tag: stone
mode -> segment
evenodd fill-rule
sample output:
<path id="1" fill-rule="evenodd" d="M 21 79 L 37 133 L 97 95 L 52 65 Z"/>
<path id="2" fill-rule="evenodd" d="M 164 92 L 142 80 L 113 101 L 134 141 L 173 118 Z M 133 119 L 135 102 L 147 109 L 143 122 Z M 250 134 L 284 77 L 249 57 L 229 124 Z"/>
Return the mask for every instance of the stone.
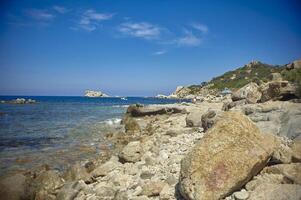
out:
<path id="1" fill-rule="evenodd" d="M 224 111 L 228 111 L 232 108 L 243 105 L 247 104 L 247 100 L 245 99 L 241 99 L 243 100 L 232 101 L 234 102 L 225 102 L 223 105 L 222 110 Z"/>
<path id="2" fill-rule="evenodd" d="M 245 187 L 248 191 L 252 191 L 256 189 L 259 185 L 266 183 L 275 184 L 289 184 L 293 183 L 284 176 L 285 175 L 279 174 L 275 174 L 265 173 L 261 173 L 263 174 L 259 174 L 256 176 L 250 181 L 245 185 Z"/>
<path id="3" fill-rule="evenodd" d="M 161 181 L 152 181 L 148 183 L 143 186 L 142 196 L 143 195 L 145 195 L 149 197 L 154 196 L 159 196 L 160 193 L 165 185 L 165 183 Z"/>
<path id="4" fill-rule="evenodd" d="M 184 112 L 182 111 L 184 110 L 178 107 L 169 107 L 157 105 L 142 106 L 142 105 L 135 104 L 129 106 L 126 113 L 129 115 L 133 117 L 141 117 L 145 116 L 154 115 L 171 114 Z"/>
<path id="5" fill-rule="evenodd" d="M 186 116 L 186 126 L 189 127 L 202 127 L 202 116 L 204 113 L 204 112 L 197 110 L 195 110 L 191 112 Z"/>
<path id="6" fill-rule="evenodd" d="M 112 171 L 121 166 L 121 163 L 118 162 L 118 158 L 117 158 L 113 156 L 112 156 L 110 160 L 103 164 L 95 168 L 91 173 L 93 177 L 105 176 Z"/>
<path id="7" fill-rule="evenodd" d="M 81 191 L 87 190 L 88 186 L 81 180 L 82 181 L 73 182 L 69 182 L 65 183 L 63 187 L 61 188 L 57 194 L 56 199 L 59 200 L 73 200 L 79 193 Z"/>
<path id="8" fill-rule="evenodd" d="M 298 97 L 297 86 L 287 81 L 271 81 L 262 86 L 260 90 L 261 90 L 262 94 L 260 101 L 263 102 L 265 102 L 271 100 L 287 100 Z"/>
<path id="9" fill-rule="evenodd" d="M 142 130 L 141 129 L 138 123 L 134 118 L 130 117 L 125 117 L 122 122 L 123 122 L 125 128 L 125 132 L 128 133 L 138 133 Z"/>
<path id="10" fill-rule="evenodd" d="M 15 175 L 6 177 L 2 177 L 0 183 L 0 199 L 4 199 L 3 200 L 7 199 L 14 200 L 18 200 L 25 199 L 26 181 L 26 177 L 22 174 L 17 174 Z"/>
<path id="11" fill-rule="evenodd" d="M 248 103 L 256 103 L 261 99 L 261 95 L 262 95 L 260 91 L 259 92 L 259 87 L 256 83 L 252 82 L 248 84 L 241 88 L 237 91 L 232 94 L 232 100 L 235 101 L 241 100 L 245 98 Z"/>
<path id="12" fill-rule="evenodd" d="M 251 194 L 249 200 L 300 200 L 301 196 L 301 187 L 300 185 L 290 184 L 262 184 L 256 188 Z"/>
<path id="13" fill-rule="evenodd" d="M 91 176 L 87 171 L 85 167 L 80 165 L 81 164 L 77 163 L 76 164 L 72 166 L 66 170 L 63 176 L 66 181 L 71 181 L 84 180 L 86 182 L 90 182 L 91 180 Z"/>
<path id="14" fill-rule="evenodd" d="M 270 135 L 263 135 L 252 121 L 240 112 L 229 111 L 222 114 L 216 123 L 184 158 L 181 163 L 180 184 L 180 192 L 188 200 L 218 199 L 223 198 L 235 191 L 239 189 L 244 185 L 255 175 L 264 168 L 270 157 L 273 151 L 275 144 L 274 138 Z"/>
<path id="15" fill-rule="evenodd" d="M 121 162 L 136 162 L 141 160 L 142 154 L 142 147 L 140 141 L 135 141 L 128 143 L 123 149 L 119 156 Z"/>
<path id="16" fill-rule="evenodd" d="M 95 189 L 96 194 L 103 199 L 109 200 L 113 200 L 115 197 L 117 191 L 111 186 L 107 186 L 103 185 L 101 186 L 96 186 Z"/>
<path id="17" fill-rule="evenodd" d="M 202 127 L 205 133 L 205 131 L 206 131 L 213 126 L 215 122 L 218 119 L 218 115 L 220 114 L 220 111 L 209 109 L 207 112 L 202 115 L 201 119 L 202 123 Z"/>
<path id="18" fill-rule="evenodd" d="M 245 200 L 249 198 L 249 193 L 245 190 L 244 189 L 240 191 L 234 193 L 233 195 L 236 200 Z"/>
<path id="19" fill-rule="evenodd" d="M 55 170 L 46 170 L 48 171 L 44 171 L 37 176 L 31 184 L 33 184 L 31 186 L 35 192 L 35 199 L 42 199 L 40 200 L 47 199 L 53 199 L 53 195 L 57 190 L 63 186 L 64 182 L 62 178 L 60 176 L 59 172 Z"/>
<path id="20" fill-rule="evenodd" d="M 299 139 L 294 141 L 294 143 L 293 143 L 291 148 L 292 150 L 292 160 L 295 162 L 301 162 L 301 138 Z"/>
<path id="21" fill-rule="evenodd" d="M 298 184 L 301 185 L 301 163 L 292 163 L 290 164 L 282 164 L 274 165 L 267 167 L 263 169 L 262 173 L 279 174 L 281 174 L 287 178 L 287 179 L 292 181 L 294 184 Z"/>

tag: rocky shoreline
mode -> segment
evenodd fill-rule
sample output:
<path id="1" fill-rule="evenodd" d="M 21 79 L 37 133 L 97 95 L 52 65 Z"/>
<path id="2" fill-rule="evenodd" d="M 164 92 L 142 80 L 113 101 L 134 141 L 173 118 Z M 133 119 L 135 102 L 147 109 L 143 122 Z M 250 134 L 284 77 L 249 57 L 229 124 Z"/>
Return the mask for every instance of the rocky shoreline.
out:
<path id="1" fill-rule="evenodd" d="M 1 199 L 57 199 L 61 200 L 70 199 L 82 200 L 111 199 L 121 200 L 130 199 L 137 200 L 160 199 L 271 199 L 301 199 L 301 131 L 301 104 L 294 101 L 270 101 L 252 104 L 247 103 L 230 105 L 231 97 L 226 97 L 217 102 L 204 102 L 149 106 L 135 105 L 130 106 L 122 121 L 125 130 L 115 133 L 107 133 L 104 138 L 114 146 L 114 150 L 104 149 L 96 159 L 86 162 L 79 162 L 63 172 L 44 166 L 36 170 L 2 177 L 0 193 Z"/>

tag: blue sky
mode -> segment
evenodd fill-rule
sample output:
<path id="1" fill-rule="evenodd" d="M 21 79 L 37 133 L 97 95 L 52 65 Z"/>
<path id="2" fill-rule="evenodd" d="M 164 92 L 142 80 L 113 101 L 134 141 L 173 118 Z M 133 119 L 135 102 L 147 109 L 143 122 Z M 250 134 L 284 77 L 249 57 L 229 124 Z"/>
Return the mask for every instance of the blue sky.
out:
<path id="1" fill-rule="evenodd" d="M 85 89 L 99 89 L 111 95 L 146 96 L 155 95 L 159 93 L 167 94 L 173 91 L 177 85 L 197 84 L 254 60 L 258 60 L 271 64 L 284 64 L 301 58 L 301 5 L 300 1 L 260 0 L 203 1 L 199 0 L 178 1 L 174 0 L 128 0 L 77 1 L 65 0 L 56 1 L 2 0 L 0 10 L 0 94 L 31 95 L 81 95 Z"/>

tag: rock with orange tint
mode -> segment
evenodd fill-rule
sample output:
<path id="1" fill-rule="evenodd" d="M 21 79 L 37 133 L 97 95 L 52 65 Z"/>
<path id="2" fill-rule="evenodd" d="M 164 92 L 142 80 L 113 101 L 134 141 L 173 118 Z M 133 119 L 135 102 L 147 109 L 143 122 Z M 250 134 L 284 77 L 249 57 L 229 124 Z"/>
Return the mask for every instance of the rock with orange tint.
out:
<path id="1" fill-rule="evenodd" d="M 245 184 L 255 175 L 264 168 L 272 153 L 276 142 L 276 140 L 273 136 L 261 134 L 261 133 L 254 123 L 245 116 L 239 112 L 224 112 L 216 123 L 206 134 L 202 139 L 182 161 L 181 165 L 180 184 L 180 192 L 186 199 L 193 200 L 211 200 L 223 198 L 235 191 L 238 190 Z"/>

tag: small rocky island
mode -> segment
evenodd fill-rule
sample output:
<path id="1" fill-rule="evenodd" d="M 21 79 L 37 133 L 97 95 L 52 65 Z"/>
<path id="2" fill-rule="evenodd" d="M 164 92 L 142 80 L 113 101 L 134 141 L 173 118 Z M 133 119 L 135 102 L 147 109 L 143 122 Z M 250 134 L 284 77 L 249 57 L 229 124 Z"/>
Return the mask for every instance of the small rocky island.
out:
<path id="1" fill-rule="evenodd" d="M 100 91 L 88 90 L 86 90 L 84 96 L 87 97 L 94 97 L 92 98 L 97 97 L 110 97 L 104 93 Z"/>
<path id="2" fill-rule="evenodd" d="M 30 99 L 31 98 L 27 99 L 23 98 L 18 98 L 16 99 L 10 100 L 8 100 L 4 101 L 6 100 L 1 100 L 0 103 L 15 104 L 32 104 L 37 103 L 36 100 Z"/>

